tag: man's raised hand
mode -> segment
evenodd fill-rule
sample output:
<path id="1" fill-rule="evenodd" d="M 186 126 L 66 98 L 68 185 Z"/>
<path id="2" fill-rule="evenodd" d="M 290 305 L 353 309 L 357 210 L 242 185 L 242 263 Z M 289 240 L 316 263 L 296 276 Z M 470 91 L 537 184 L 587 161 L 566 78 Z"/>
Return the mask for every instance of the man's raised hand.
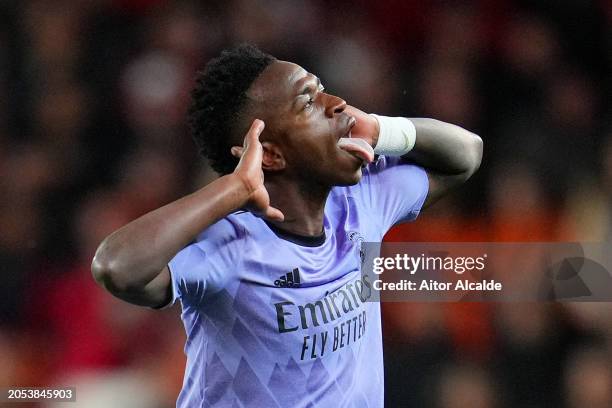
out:
<path id="1" fill-rule="evenodd" d="M 356 123 L 351 131 L 352 137 L 364 139 L 373 147 L 375 147 L 377 143 L 379 134 L 379 125 L 375 117 L 364 112 L 352 106 L 347 105 L 344 112 L 356 119 Z"/>
<path id="2" fill-rule="evenodd" d="M 279 221 L 284 221 L 284 214 L 278 209 L 270 206 L 270 197 L 264 185 L 264 174 L 262 169 L 263 149 L 262 145 L 258 139 L 265 126 L 264 122 L 256 118 L 252 124 L 244 139 L 243 146 L 232 146 L 231 151 L 232 155 L 241 159 L 233 173 L 243 182 L 248 193 L 247 209 L 256 215 L 270 220 Z"/>

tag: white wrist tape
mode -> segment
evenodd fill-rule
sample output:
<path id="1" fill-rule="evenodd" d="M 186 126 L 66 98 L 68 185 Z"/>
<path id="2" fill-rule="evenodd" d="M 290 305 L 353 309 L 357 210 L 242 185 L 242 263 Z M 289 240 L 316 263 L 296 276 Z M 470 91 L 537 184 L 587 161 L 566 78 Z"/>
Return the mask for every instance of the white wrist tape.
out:
<path id="1" fill-rule="evenodd" d="M 401 156 L 412 150 L 416 141 L 416 129 L 412 121 L 406 118 L 400 117 L 389 117 L 372 114 L 378 122 L 380 128 L 378 141 L 374 149 L 375 154 L 393 156 Z"/>

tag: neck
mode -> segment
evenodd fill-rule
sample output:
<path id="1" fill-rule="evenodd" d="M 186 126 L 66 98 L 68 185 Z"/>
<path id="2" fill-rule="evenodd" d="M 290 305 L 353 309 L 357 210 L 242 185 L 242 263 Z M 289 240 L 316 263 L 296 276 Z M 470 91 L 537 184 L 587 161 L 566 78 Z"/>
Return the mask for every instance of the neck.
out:
<path id="1" fill-rule="evenodd" d="M 315 236 L 319 235 L 323 232 L 324 210 L 326 201 L 331 188 L 328 186 L 299 184 L 278 178 L 266 181 L 265 186 L 269 193 L 271 200 L 271 205 L 281 210 L 285 216 L 284 222 L 271 222 L 277 227 L 283 230 L 296 234 L 307 236 Z"/>

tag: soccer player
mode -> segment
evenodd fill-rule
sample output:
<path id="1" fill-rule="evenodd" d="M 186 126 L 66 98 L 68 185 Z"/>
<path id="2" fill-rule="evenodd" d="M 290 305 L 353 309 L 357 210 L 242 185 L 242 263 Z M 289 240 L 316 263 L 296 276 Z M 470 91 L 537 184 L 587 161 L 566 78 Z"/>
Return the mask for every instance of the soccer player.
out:
<path id="1" fill-rule="evenodd" d="M 318 78 L 294 63 L 278 60 L 251 46 L 239 46 L 212 60 L 198 77 L 189 117 L 196 143 L 221 177 L 195 192 L 139 218 L 111 234 L 100 245 L 91 265 L 94 278 L 114 295 L 130 303 L 156 308 L 167 307 L 179 299 L 187 338 L 185 349 L 187 363 L 183 386 L 177 402 L 178 407 L 223 406 L 276 407 L 383 406 L 383 367 L 380 304 L 368 300 L 372 294 L 371 282 L 361 274 L 360 242 L 380 242 L 389 228 L 398 223 L 415 220 L 420 211 L 455 186 L 467 180 L 478 168 L 482 157 L 482 141 L 478 136 L 457 126 L 430 119 L 395 118 L 365 114 L 334 95 L 326 93 Z"/>

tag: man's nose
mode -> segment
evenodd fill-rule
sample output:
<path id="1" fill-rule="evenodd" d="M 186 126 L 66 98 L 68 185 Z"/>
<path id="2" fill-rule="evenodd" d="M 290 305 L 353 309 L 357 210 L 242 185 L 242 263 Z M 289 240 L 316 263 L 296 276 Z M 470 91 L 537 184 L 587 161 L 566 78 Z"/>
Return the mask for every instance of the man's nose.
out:
<path id="1" fill-rule="evenodd" d="M 326 103 L 326 116 L 331 117 L 335 114 L 340 113 L 344 111 L 346 107 L 346 101 L 338 97 L 333 95 L 325 94 L 327 100 Z"/>

